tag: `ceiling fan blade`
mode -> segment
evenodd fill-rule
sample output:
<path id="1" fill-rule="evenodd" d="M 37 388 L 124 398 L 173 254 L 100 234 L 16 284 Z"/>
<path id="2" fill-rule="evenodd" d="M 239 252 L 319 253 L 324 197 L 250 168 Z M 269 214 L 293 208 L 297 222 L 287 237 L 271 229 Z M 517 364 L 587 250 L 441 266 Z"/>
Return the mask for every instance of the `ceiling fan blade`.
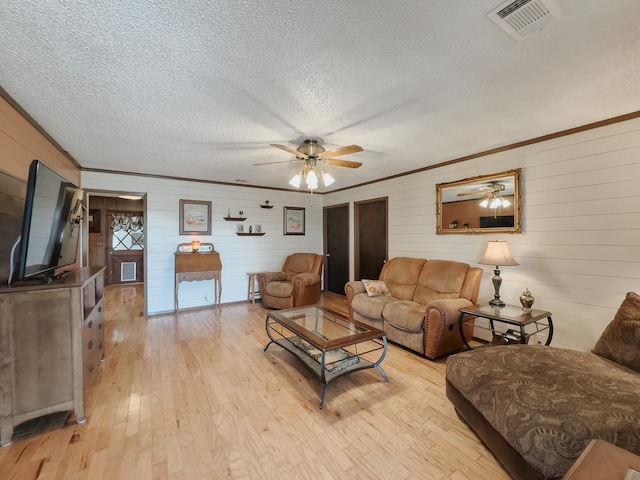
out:
<path id="1" fill-rule="evenodd" d="M 322 159 L 323 162 L 329 165 L 339 166 L 341 167 L 358 168 L 363 164 L 360 162 L 356 162 L 337 159 L 332 158 L 328 158 L 326 159 Z"/>
<path id="2" fill-rule="evenodd" d="M 477 190 L 475 191 L 458 193 L 457 196 L 471 196 L 486 195 L 490 195 L 490 192 L 482 190 Z"/>
<path id="3" fill-rule="evenodd" d="M 330 157 L 334 157 L 348 154 L 355 153 L 363 151 L 363 148 L 358 145 L 351 145 L 342 147 L 332 150 L 324 152 L 324 155 Z"/>
<path id="4" fill-rule="evenodd" d="M 303 161 L 306 159 L 302 158 L 296 158 L 296 159 L 281 161 L 270 162 L 258 163 L 254 163 L 253 166 L 269 165 L 273 164 L 290 163 L 294 162 Z"/>
<path id="5" fill-rule="evenodd" d="M 281 144 L 269 144 L 272 146 L 292 154 L 297 157 L 304 157 L 304 154 L 296 150 Z"/>

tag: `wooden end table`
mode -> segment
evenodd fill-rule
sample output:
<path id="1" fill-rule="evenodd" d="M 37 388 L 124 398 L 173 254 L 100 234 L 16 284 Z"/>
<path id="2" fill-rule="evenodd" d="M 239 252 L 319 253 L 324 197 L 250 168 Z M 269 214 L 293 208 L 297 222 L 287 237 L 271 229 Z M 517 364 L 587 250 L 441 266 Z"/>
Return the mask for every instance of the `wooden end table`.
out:
<path id="1" fill-rule="evenodd" d="M 530 336 L 546 331 L 547 335 L 545 345 L 550 345 L 553 335 L 553 325 L 551 313 L 547 311 L 533 309 L 526 313 L 522 308 L 508 305 L 504 307 L 494 307 L 488 304 L 482 304 L 460 309 L 459 324 L 460 333 L 467 349 L 472 349 L 464 335 L 464 326 L 471 320 L 466 320 L 464 316 L 470 316 L 474 318 L 484 318 L 489 320 L 489 327 L 475 326 L 491 332 L 495 344 L 502 344 L 514 343 L 527 344 Z M 505 325 L 506 332 L 496 328 L 496 322 Z M 527 334 L 526 327 L 530 327 Z"/>
<path id="2" fill-rule="evenodd" d="M 562 480 L 597 480 L 601 479 L 618 480 L 626 480 L 629 469 L 640 471 L 640 457 L 609 443 L 602 440 L 591 440 L 580 456 L 564 476 Z"/>

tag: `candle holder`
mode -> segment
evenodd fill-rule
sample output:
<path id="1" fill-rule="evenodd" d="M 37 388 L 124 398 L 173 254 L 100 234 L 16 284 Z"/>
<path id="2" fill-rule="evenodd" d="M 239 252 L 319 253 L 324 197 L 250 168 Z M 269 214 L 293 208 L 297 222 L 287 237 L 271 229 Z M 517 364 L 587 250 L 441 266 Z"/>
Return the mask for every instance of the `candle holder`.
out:
<path id="1" fill-rule="evenodd" d="M 194 253 L 198 253 L 198 252 L 200 248 L 200 241 L 192 241 L 191 244 L 191 248 L 193 252 Z"/>

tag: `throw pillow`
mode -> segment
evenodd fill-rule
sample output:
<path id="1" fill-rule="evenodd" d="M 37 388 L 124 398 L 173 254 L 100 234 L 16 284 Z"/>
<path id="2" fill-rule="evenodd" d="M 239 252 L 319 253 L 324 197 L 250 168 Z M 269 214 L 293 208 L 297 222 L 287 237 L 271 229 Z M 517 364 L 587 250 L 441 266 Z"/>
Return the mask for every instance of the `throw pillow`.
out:
<path id="1" fill-rule="evenodd" d="M 608 325 L 596 344 L 592 352 L 633 370 L 640 371 L 640 296 L 633 292 L 629 292 L 610 324 Z"/>
<path id="2" fill-rule="evenodd" d="M 387 286 L 384 281 L 380 280 L 367 280 L 363 279 L 362 281 L 364 285 L 365 289 L 369 297 L 382 296 L 390 296 L 391 294 Z"/>

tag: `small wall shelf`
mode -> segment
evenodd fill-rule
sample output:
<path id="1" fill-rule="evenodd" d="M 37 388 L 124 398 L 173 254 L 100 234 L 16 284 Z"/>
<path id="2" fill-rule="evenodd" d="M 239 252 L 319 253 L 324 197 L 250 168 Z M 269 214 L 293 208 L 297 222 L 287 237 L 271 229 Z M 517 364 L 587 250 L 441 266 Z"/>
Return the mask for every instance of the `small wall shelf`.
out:
<path id="1" fill-rule="evenodd" d="M 273 205 L 265 204 L 261 204 L 260 207 L 265 209 L 269 209 L 273 208 Z"/>
<path id="2" fill-rule="evenodd" d="M 246 219 L 246 217 L 235 217 L 225 216 L 222 218 L 226 221 L 245 221 Z"/>
<path id="3" fill-rule="evenodd" d="M 261 236 L 265 235 L 266 232 L 256 233 L 246 233 L 236 232 L 236 235 L 241 236 Z"/>

